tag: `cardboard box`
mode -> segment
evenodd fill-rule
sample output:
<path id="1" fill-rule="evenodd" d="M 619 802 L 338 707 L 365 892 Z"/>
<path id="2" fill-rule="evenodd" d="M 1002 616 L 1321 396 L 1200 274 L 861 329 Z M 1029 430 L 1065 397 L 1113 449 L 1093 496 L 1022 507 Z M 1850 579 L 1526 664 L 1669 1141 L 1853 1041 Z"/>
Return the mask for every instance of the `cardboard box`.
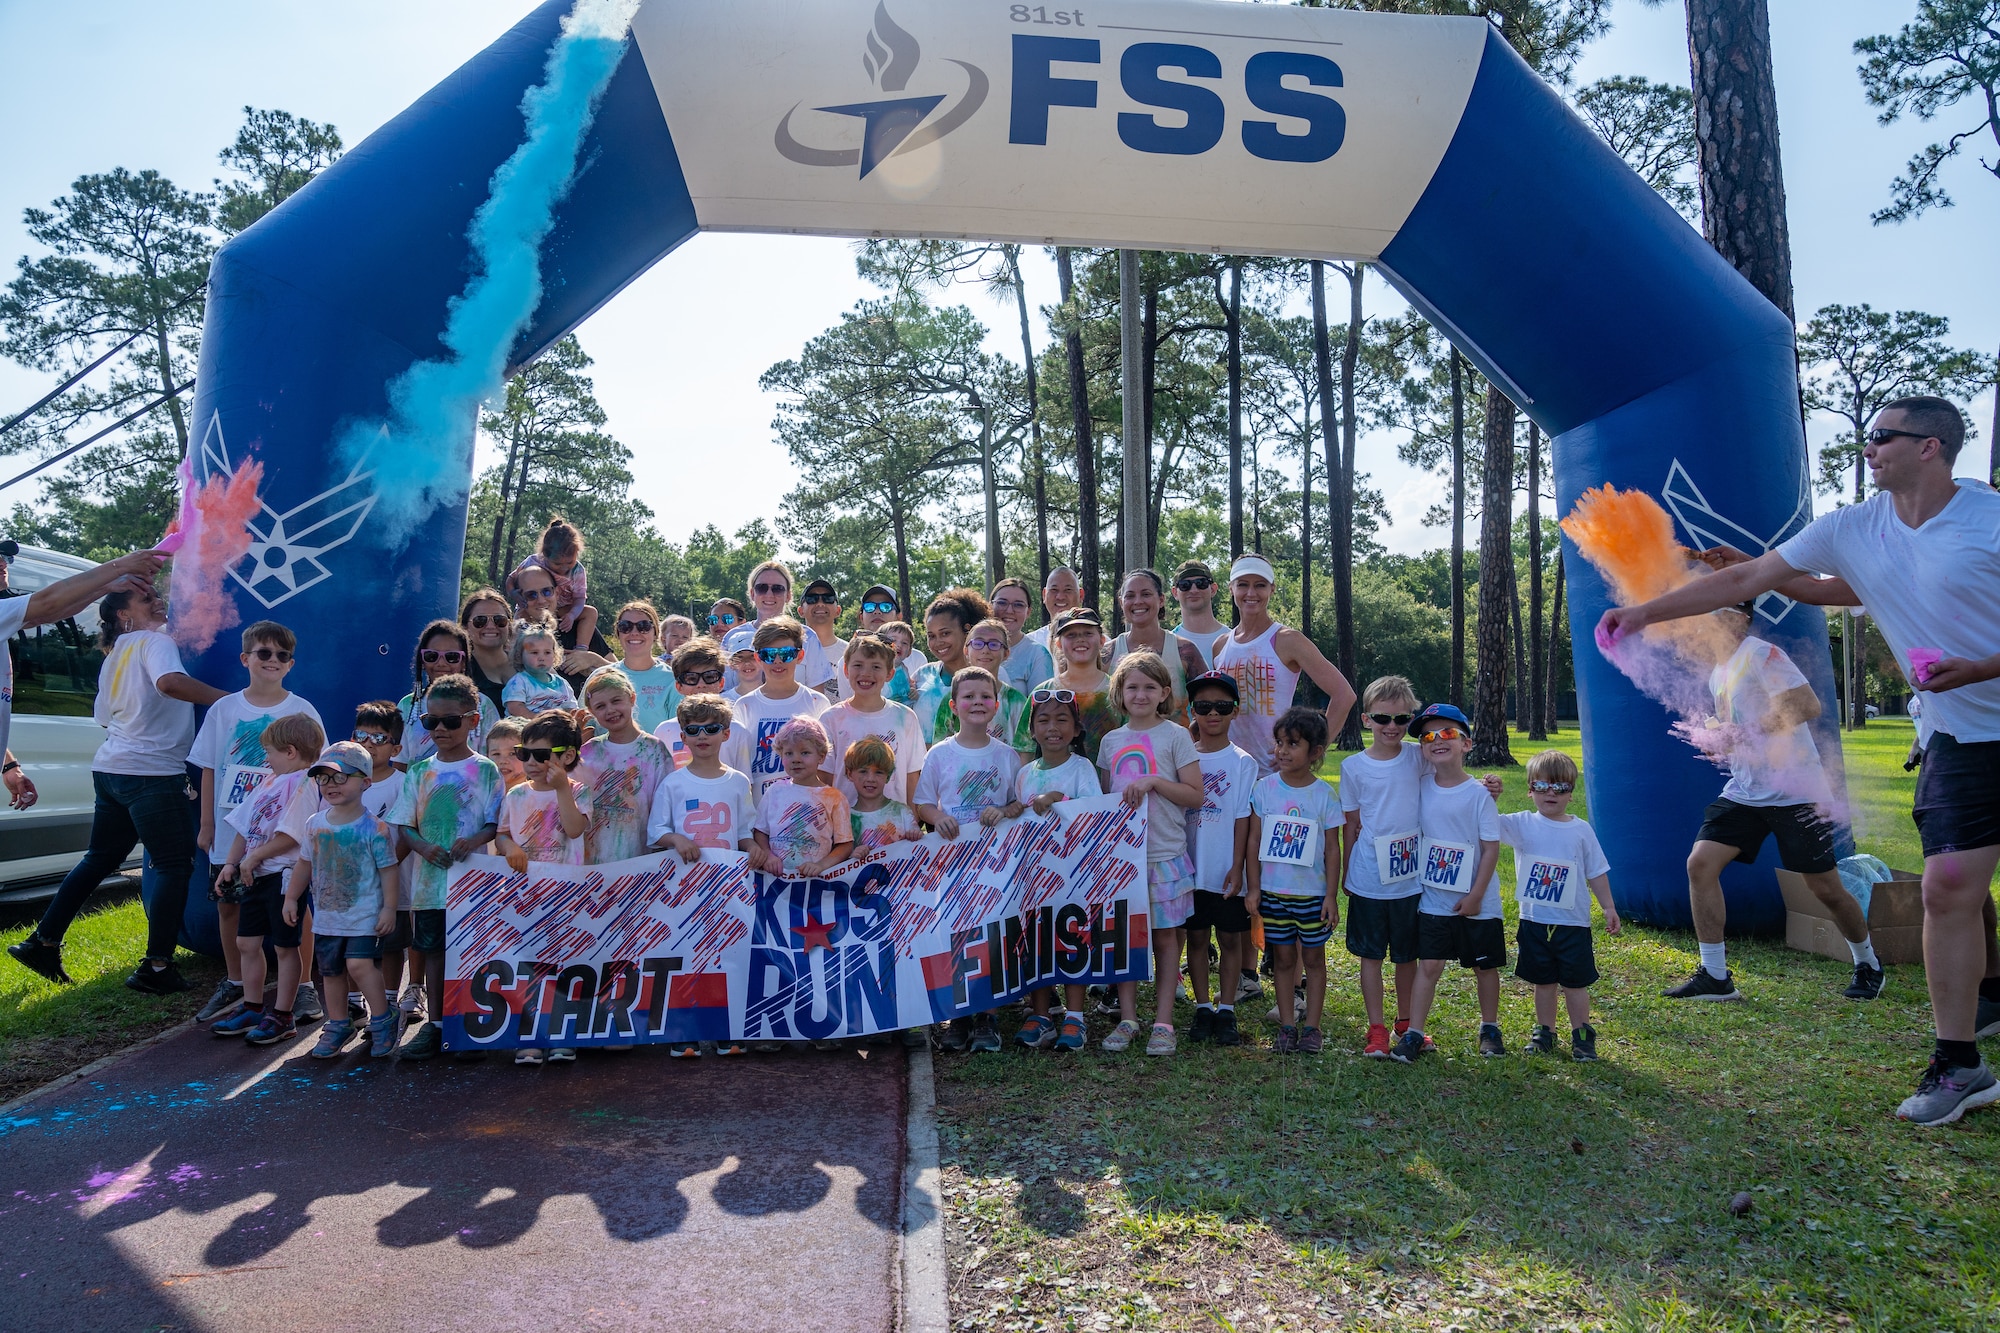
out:
<path id="1" fill-rule="evenodd" d="M 1892 880 L 1874 884 L 1867 918 L 1876 954 L 1884 964 L 1922 963 L 1923 915 L 1920 876 L 1896 869 Z M 1846 941 L 1831 914 L 1796 873 L 1781 869 L 1775 872 L 1787 910 L 1786 939 L 1787 946 L 1846 962 L 1851 958 Z"/>

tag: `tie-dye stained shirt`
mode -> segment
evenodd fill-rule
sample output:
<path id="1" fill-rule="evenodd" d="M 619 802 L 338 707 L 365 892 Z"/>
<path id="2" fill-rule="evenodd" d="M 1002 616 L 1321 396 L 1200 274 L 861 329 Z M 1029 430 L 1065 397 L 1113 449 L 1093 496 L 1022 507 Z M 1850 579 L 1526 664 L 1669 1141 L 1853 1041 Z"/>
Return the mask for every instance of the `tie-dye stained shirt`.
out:
<path id="1" fill-rule="evenodd" d="M 898 802 L 885 800 L 879 809 L 872 811 L 851 810 L 851 836 L 857 851 L 866 848 L 883 848 L 921 834 L 919 824 L 910 808 Z"/>
<path id="2" fill-rule="evenodd" d="M 836 844 L 851 840 L 851 812 L 844 796 L 834 787 L 800 787 L 782 778 L 768 787 L 761 799 L 751 827 L 766 834 L 771 851 L 782 859 L 786 873 L 793 873 L 803 865 L 826 857 Z"/>
<path id="3" fill-rule="evenodd" d="M 1022 762 L 1019 753 L 989 736 L 987 745 L 973 749 L 962 744 L 962 738 L 955 736 L 931 748 L 919 777 L 916 798 L 917 805 L 935 805 L 962 825 L 976 822 L 984 808 L 1006 805 L 1013 797 L 1014 780 Z"/>
<path id="4" fill-rule="evenodd" d="M 396 866 L 397 860 L 389 827 L 364 809 L 357 818 L 341 825 L 331 822 L 328 811 L 317 812 L 306 822 L 298 860 L 310 864 L 315 933 L 320 936 L 374 936 L 383 904 L 379 871 Z"/>
<path id="5" fill-rule="evenodd" d="M 498 823 L 504 782 L 499 768 L 482 754 L 475 753 L 462 760 L 446 764 L 433 756 L 414 762 L 406 772 L 403 788 L 387 822 L 415 830 L 419 837 L 447 850 L 460 838 L 474 834 L 483 826 Z M 410 910 L 442 910 L 445 906 L 448 870 L 413 855 Z"/>
<path id="6" fill-rule="evenodd" d="M 663 742 L 642 732 L 633 742 L 618 744 L 601 737 L 585 743 L 574 781 L 591 792 L 590 823 L 585 839 L 584 864 L 600 864 L 644 855 L 648 845 L 647 832 L 655 795 L 665 777 L 676 769 L 673 759 Z"/>
<path id="7" fill-rule="evenodd" d="M 960 722 L 950 703 L 952 673 L 937 662 L 931 662 L 920 668 L 911 680 L 909 705 L 917 715 L 926 745 L 934 745 L 957 733 Z"/>
<path id="8" fill-rule="evenodd" d="M 226 828 L 242 835 L 246 854 L 279 833 L 286 816 L 303 789 L 310 789 L 308 796 L 316 799 L 317 789 L 302 770 L 274 776 L 259 786 L 227 819 Z M 254 874 L 260 876 L 286 872 L 298 859 L 296 852 L 285 852 L 260 862 Z M 217 855 L 218 861 L 228 854 L 229 841 L 219 829 L 217 841 L 221 848 Z"/>
<path id="9" fill-rule="evenodd" d="M 531 783 L 524 782 L 506 791 L 502 801 L 500 830 L 525 850 L 531 862 L 578 865 L 585 863 L 586 837 L 570 838 L 561 825 L 558 792 L 537 790 Z M 593 811 L 590 788 L 573 778 L 575 799 L 579 811 L 588 819 Z"/>
<path id="10" fill-rule="evenodd" d="M 522 703 L 531 716 L 552 710 L 571 710 L 579 705 L 572 687 L 561 677 L 552 673 L 545 678 L 524 670 L 513 674 L 502 689 L 502 704 Z"/>
<path id="11" fill-rule="evenodd" d="M 214 771 L 214 825 L 219 845 L 215 853 L 217 860 L 227 851 L 224 829 L 228 816 L 270 775 L 261 734 L 276 718 L 302 713 L 321 723 L 315 707 L 298 694 L 289 694 L 277 704 L 266 706 L 251 704 L 241 690 L 217 701 L 205 715 L 189 755 L 191 764 Z"/>
<path id="12" fill-rule="evenodd" d="M 406 694 L 398 704 L 405 726 L 403 740 L 396 759 L 407 767 L 417 760 L 436 754 L 435 741 L 417 719 L 425 713 L 416 696 Z M 483 755 L 485 738 L 500 719 L 500 714 L 490 699 L 482 693 L 478 695 L 478 723 L 468 743 L 473 752 Z"/>

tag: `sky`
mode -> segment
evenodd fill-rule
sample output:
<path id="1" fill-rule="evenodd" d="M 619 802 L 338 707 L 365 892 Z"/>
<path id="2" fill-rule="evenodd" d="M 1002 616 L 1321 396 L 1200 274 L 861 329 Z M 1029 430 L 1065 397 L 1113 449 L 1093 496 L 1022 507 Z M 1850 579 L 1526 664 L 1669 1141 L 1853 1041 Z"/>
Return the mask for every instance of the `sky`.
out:
<path id="1" fill-rule="evenodd" d="M 209 188 L 247 104 L 334 123 L 351 147 L 492 40 L 530 7 L 520 0 L 144 0 L 97 0 L 88 6 L 0 0 L 0 49 L 13 53 L 0 104 L 0 262 L 33 252 L 21 220 L 23 208 L 47 205 L 84 171 L 155 168 L 186 188 Z M 757 379 L 874 290 L 855 274 L 851 243 L 821 238 L 701 234 L 653 268 L 579 329 L 613 433 L 634 451 L 635 493 L 654 509 L 661 534 L 677 543 L 708 522 L 729 530 L 758 517 L 775 521 L 790 466 L 770 427 L 775 405 Z M 1939 129 L 1912 120 L 1882 128 L 1861 95 L 1852 41 L 1906 21 L 1914 0 L 1770 0 L 1797 306 L 1803 317 L 1829 302 L 1926 311 L 1949 318 L 1955 345 L 2000 351 L 2000 188 L 1970 160 L 1953 166 L 1946 179 L 1959 205 L 1902 225 L 1872 226 L 1868 215 L 1887 201 L 1887 183 Z M 1623 73 L 1686 84 L 1687 52 L 1681 7 L 1620 0 L 1611 33 L 1585 52 L 1577 82 Z M 1392 550 L 1413 552 L 1441 544 L 1445 535 L 1422 524 L 1441 484 L 1398 463 L 1392 434 L 1363 439 L 1359 465 L 1386 494 L 1393 524 L 1379 535 Z M 951 294 L 987 319 L 992 350 L 1020 357 L 1014 313 L 970 286 Z M 41 396 L 50 377 L 0 362 L 0 419 Z M 1991 391 L 1972 406 L 1979 439 L 1965 450 L 1960 472 L 1981 470 L 1994 417 Z M 1031 303 L 1057 301 L 1053 264 L 1037 254 L 1025 266 Z M 1402 304 L 1383 284 L 1369 283 L 1368 309 L 1389 315 Z M 32 483 L 0 497 L 0 510 L 32 495 Z M 1821 420 L 1808 429 L 1815 446 L 1835 429 Z M 767 487 L 743 485 L 745 476 L 781 479 Z"/>

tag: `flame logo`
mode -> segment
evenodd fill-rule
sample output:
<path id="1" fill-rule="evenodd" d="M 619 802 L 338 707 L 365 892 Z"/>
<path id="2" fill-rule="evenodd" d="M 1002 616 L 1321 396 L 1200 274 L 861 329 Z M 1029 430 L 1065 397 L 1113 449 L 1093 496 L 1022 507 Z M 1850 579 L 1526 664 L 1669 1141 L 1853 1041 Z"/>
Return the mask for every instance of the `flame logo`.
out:
<path id="1" fill-rule="evenodd" d="M 886 10 L 886 4 L 879 2 L 875 12 L 873 31 L 865 38 L 864 69 L 871 81 L 884 91 L 899 92 L 904 90 L 920 58 L 921 48 L 914 37 L 895 23 Z"/>

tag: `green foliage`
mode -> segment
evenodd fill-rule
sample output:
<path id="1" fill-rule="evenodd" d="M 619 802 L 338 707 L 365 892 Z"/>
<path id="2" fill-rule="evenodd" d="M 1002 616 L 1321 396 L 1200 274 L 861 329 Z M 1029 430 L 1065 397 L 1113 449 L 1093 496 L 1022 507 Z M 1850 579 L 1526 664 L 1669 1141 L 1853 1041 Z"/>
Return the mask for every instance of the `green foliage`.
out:
<path id="1" fill-rule="evenodd" d="M 223 164 L 239 173 L 240 180 L 217 181 L 216 225 L 231 236 L 247 228 L 333 163 L 343 152 L 343 143 L 334 125 L 315 123 L 282 110 L 261 110 L 244 106 L 245 122 L 232 145 L 218 155 Z"/>
<path id="2" fill-rule="evenodd" d="M 1578 91 L 1574 101 L 1579 112 L 1643 180 L 1689 220 L 1699 219 L 1699 191 L 1692 174 L 1699 163 L 1691 89 L 1650 81 L 1641 76 L 1616 76 L 1598 80 Z"/>
<path id="3" fill-rule="evenodd" d="M 1925 122 L 1966 103 L 1959 130 L 1921 150 L 1891 184 L 1892 203 L 1872 216 L 1876 223 L 1908 221 L 1933 207 L 1951 207 L 1953 201 L 1939 179 L 1943 166 L 1959 154 L 1966 140 L 1984 135 L 2000 144 L 2000 0 L 1918 0 L 1916 18 L 1893 34 L 1871 36 L 1855 42 L 1854 51 L 1867 57 L 1859 72 L 1868 102 L 1881 108 L 1880 123 L 1894 124 L 1906 110 Z M 2000 180 L 2000 155 L 1992 161 L 1980 160 L 1983 168 Z"/>

